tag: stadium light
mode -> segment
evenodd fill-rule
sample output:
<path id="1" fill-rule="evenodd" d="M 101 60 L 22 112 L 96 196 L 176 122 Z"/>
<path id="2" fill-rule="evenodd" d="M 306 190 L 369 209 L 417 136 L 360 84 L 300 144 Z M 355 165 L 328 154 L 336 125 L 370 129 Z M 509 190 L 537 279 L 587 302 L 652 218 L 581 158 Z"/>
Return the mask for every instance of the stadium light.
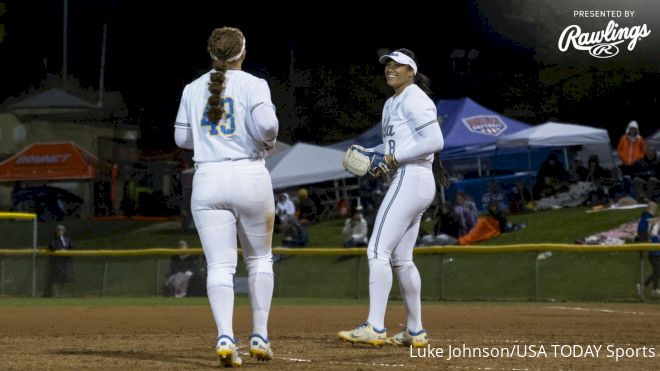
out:
<path id="1" fill-rule="evenodd" d="M 465 50 L 459 49 L 454 49 L 451 53 L 449 57 L 452 59 L 460 59 L 464 57 L 465 55 Z"/>
<path id="2" fill-rule="evenodd" d="M 471 60 L 475 60 L 479 55 L 479 51 L 475 49 L 471 49 L 468 53 L 467 55 L 467 59 L 473 61 Z"/>

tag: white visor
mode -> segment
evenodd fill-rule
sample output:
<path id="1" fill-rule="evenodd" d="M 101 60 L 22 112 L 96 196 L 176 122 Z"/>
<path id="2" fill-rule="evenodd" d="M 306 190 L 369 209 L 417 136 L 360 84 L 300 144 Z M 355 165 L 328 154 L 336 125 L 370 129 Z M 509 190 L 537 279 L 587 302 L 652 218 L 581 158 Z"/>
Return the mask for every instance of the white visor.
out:
<path id="1" fill-rule="evenodd" d="M 410 66 L 413 70 L 416 75 L 417 73 L 417 66 L 415 62 L 412 58 L 407 55 L 397 51 L 394 51 L 387 55 L 384 55 L 379 58 L 380 63 L 385 64 L 391 59 L 400 64 Z"/>

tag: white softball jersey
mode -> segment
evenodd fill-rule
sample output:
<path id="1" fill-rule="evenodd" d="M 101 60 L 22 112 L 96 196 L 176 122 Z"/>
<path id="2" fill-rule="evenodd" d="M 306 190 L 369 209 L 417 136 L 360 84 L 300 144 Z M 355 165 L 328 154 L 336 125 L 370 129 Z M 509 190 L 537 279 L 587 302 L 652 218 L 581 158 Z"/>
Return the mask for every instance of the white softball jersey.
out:
<path id="1" fill-rule="evenodd" d="M 273 107 L 270 92 L 266 81 L 240 70 L 227 70 L 224 90 L 221 102 L 224 106 L 224 117 L 217 123 L 210 122 L 206 115 L 208 108 L 207 101 L 211 94 L 208 89 L 212 71 L 208 72 L 186 86 L 183 92 L 176 120 L 175 128 L 191 129 L 194 151 L 193 159 L 196 163 L 230 161 L 261 158 L 265 157 L 265 149 L 264 142 L 268 141 L 260 138 L 259 129 L 252 120 L 254 109 L 262 105 Z"/>
<path id="2" fill-rule="evenodd" d="M 369 260 L 378 259 L 396 264 L 412 261 L 412 252 L 418 232 L 422 215 L 435 198 L 435 185 L 434 176 L 431 170 L 434 153 L 440 151 L 445 143 L 438 122 L 436 108 L 431 99 L 416 84 L 411 84 L 398 95 L 388 99 L 384 106 L 382 119 L 383 137 L 383 149 L 386 154 L 393 154 L 399 165 L 391 184 L 380 207 L 374 224 L 374 228 L 367 251 Z"/>
<path id="3" fill-rule="evenodd" d="M 438 122 L 436 106 L 423 90 L 415 84 L 411 84 L 402 91 L 399 95 L 391 97 L 385 103 L 382 116 L 383 141 L 385 154 L 393 154 L 400 165 L 409 162 L 431 165 L 433 160 L 433 154 L 441 150 L 444 146 L 444 140 Z"/>

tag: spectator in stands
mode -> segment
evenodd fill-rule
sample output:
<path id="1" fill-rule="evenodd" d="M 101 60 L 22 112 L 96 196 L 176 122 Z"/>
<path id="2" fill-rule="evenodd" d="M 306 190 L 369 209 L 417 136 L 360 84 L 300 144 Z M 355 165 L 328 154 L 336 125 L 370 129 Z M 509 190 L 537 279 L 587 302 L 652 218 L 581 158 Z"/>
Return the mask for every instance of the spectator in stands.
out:
<path id="1" fill-rule="evenodd" d="M 288 247 L 306 247 L 309 243 L 307 231 L 305 226 L 300 224 L 294 217 L 292 218 L 282 218 L 282 230 L 284 234 L 283 238 L 282 245 Z"/>
<path id="2" fill-rule="evenodd" d="M 458 219 L 459 223 L 459 237 L 466 234 L 473 228 L 476 223 L 477 218 L 479 213 L 473 201 L 467 198 L 467 196 L 462 192 L 457 192 L 455 198 L 456 196 L 454 211 Z"/>
<path id="3" fill-rule="evenodd" d="M 455 213 L 451 203 L 449 202 L 445 202 L 441 204 L 438 222 L 434 226 L 432 235 L 422 231 L 422 244 L 427 245 L 455 245 L 459 236 L 459 232 L 460 226 L 458 217 Z"/>
<path id="4" fill-rule="evenodd" d="M 596 190 L 591 192 L 585 203 L 588 205 L 605 205 L 609 203 L 609 198 L 608 191 L 609 187 L 613 185 L 615 181 L 612 177 L 610 172 L 600 166 L 598 156 L 594 154 L 590 156 L 587 169 L 582 175 L 580 181 L 592 183 L 596 186 Z"/>
<path id="5" fill-rule="evenodd" d="M 655 191 L 657 190 L 658 180 L 660 177 L 660 160 L 658 160 L 656 152 L 650 148 L 645 154 L 644 157 L 635 163 L 635 166 L 633 182 L 639 200 L 646 202 L 653 200 Z"/>
<path id="6" fill-rule="evenodd" d="M 639 134 L 639 128 L 637 122 L 633 120 L 628 125 L 625 134 L 620 139 L 617 149 L 618 155 L 621 161 L 622 161 L 621 170 L 624 176 L 633 176 L 634 168 L 635 163 L 644 157 L 645 151 L 645 143 L 643 138 Z"/>
<path id="7" fill-rule="evenodd" d="M 528 203 L 532 201 L 532 195 L 528 188 L 524 185 L 522 181 L 516 181 L 515 187 L 513 191 L 509 197 L 509 210 L 513 213 L 524 211 Z"/>
<path id="8" fill-rule="evenodd" d="M 657 204 L 653 202 L 649 202 L 644 212 L 642 212 L 639 223 L 638 224 L 636 242 L 649 242 L 649 221 L 656 216 L 657 208 Z"/>
<path id="9" fill-rule="evenodd" d="M 436 237 L 443 234 L 456 239 L 459 237 L 460 225 L 458 216 L 457 216 L 451 203 L 449 202 L 445 202 L 441 204 L 440 213 L 438 221 L 434 227 L 434 234 Z"/>
<path id="10" fill-rule="evenodd" d="M 557 159 L 557 155 L 554 153 L 550 153 L 546 161 L 543 162 L 537 174 L 537 180 L 533 190 L 533 195 L 536 200 L 553 195 L 554 194 L 568 190 L 566 183 L 567 175 L 561 164 Z"/>
<path id="11" fill-rule="evenodd" d="M 500 233 L 506 233 L 515 231 L 526 227 L 526 223 L 516 224 L 512 223 L 508 221 L 507 216 L 506 210 L 500 207 L 499 203 L 495 202 L 491 202 L 488 206 L 488 214 L 496 220 L 498 224 Z"/>
<path id="12" fill-rule="evenodd" d="M 660 296 L 660 289 L 658 283 L 660 279 L 660 250 L 649 251 L 648 259 L 652 267 L 652 272 L 645 281 L 643 287 L 639 283 L 637 286 L 638 293 L 642 298 L 642 290 L 651 283 L 654 290 L 650 293 L 654 296 Z M 649 227 L 650 242 L 660 244 L 660 220 L 655 219 L 653 224 Z"/>
<path id="13" fill-rule="evenodd" d="M 495 181 L 489 181 L 487 192 L 483 194 L 482 199 L 482 204 L 484 209 L 487 209 L 489 204 L 492 202 L 497 202 L 500 206 L 500 208 L 506 208 L 507 206 L 505 202 L 505 196 Z"/>
<path id="14" fill-rule="evenodd" d="M 297 207 L 299 214 L 298 220 L 300 224 L 307 225 L 312 224 L 316 221 L 317 215 L 317 209 L 315 204 L 309 197 L 308 189 L 302 188 L 298 190 L 298 197 L 299 199 Z"/>
<path id="15" fill-rule="evenodd" d="M 583 166 L 582 161 L 580 157 L 576 155 L 574 159 L 573 163 L 569 169 L 568 178 L 569 183 L 574 184 L 583 180 L 586 176 L 587 172 L 587 168 Z"/>
<path id="16" fill-rule="evenodd" d="M 187 296 L 189 283 L 191 279 L 197 272 L 197 257 L 192 255 L 174 255 L 171 257 L 170 270 L 166 284 L 169 294 L 173 295 L 177 298 L 182 298 Z M 186 241 L 182 240 L 179 243 L 179 248 L 183 250 L 189 249 Z"/>
<path id="17" fill-rule="evenodd" d="M 72 258 L 69 256 L 55 256 L 51 255 L 49 258 L 49 296 L 57 297 L 64 295 L 65 288 L 73 283 L 73 275 Z M 57 225 L 55 231 L 55 235 L 50 241 L 48 246 L 51 252 L 66 251 L 73 249 L 73 244 L 71 239 L 65 235 L 67 229 L 62 225 Z"/>
<path id="18" fill-rule="evenodd" d="M 344 242 L 343 247 L 366 247 L 368 243 L 368 229 L 367 222 L 363 216 L 363 210 L 362 206 L 357 206 L 351 218 L 348 218 L 345 222 L 343 229 Z"/>
<path id="19" fill-rule="evenodd" d="M 278 195 L 275 209 L 276 216 L 275 217 L 275 224 L 281 232 L 283 229 L 285 219 L 287 220 L 291 219 L 295 219 L 295 215 L 296 211 L 294 203 L 290 199 L 288 193 L 283 193 Z"/>

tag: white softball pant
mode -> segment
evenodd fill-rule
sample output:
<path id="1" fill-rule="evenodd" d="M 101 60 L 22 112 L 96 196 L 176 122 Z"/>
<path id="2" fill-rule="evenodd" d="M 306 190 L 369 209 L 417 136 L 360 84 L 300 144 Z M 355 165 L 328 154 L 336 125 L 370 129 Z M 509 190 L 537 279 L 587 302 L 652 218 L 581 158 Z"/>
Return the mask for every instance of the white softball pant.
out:
<path id="1" fill-rule="evenodd" d="M 232 286 L 237 263 L 237 235 L 242 248 L 244 261 L 250 275 L 262 273 L 273 274 L 271 249 L 274 220 L 274 200 L 271 179 L 263 160 L 240 160 L 208 163 L 199 163 L 194 176 L 191 206 L 193 216 L 201 241 L 206 258 L 208 271 L 207 288 L 218 286 Z"/>
<path id="2" fill-rule="evenodd" d="M 396 267 L 401 262 L 407 262 L 412 261 L 413 251 L 418 234 L 422 215 L 432 202 L 435 196 L 435 182 L 431 168 L 425 165 L 417 164 L 404 164 L 397 172 L 379 209 L 369 243 L 367 253 L 369 260 L 377 259 L 386 261 Z"/>

